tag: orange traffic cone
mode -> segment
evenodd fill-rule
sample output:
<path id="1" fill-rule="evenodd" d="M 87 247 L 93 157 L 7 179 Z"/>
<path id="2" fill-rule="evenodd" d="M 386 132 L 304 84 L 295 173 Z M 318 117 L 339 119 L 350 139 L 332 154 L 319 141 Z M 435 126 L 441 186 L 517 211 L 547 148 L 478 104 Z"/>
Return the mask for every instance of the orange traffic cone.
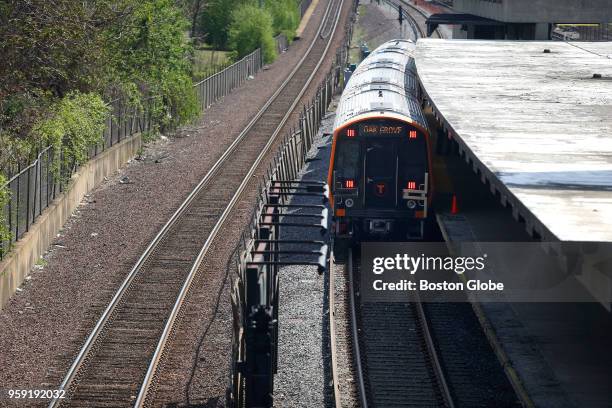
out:
<path id="1" fill-rule="evenodd" d="M 453 194 L 452 198 L 451 209 L 451 214 L 457 214 L 458 212 L 457 200 L 456 195 Z"/>

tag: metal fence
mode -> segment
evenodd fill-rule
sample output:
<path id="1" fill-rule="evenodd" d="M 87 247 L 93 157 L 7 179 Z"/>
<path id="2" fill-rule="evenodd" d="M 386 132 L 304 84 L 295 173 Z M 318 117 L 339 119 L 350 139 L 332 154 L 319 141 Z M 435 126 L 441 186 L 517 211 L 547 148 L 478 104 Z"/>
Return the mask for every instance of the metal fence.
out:
<path id="1" fill-rule="evenodd" d="M 199 82 L 194 85 L 200 105 L 200 109 L 203 110 L 207 108 L 212 104 L 227 95 L 234 89 L 240 86 L 247 80 L 258 72 L 263 65 L 261 50 L 257 49 L 252 53 L 221 71 Z"/>
<path id="2" fill-rule="evenodd" d="M 69 178 L 77 168 L 74 164 L 66 166 L 55 172 L 53 167 L 57 154 L 51 146 L 42 149 L 33 162 L 3 170 L 9 180 L 3 187 L 9 191 L 10 195 L 7 205 L 2 209 L 7 227 L 11 234 L 11 240 L 0 242 L 0 261 L 7 252 L 9 247 L 28 231 L 35 220 L 63 190 L 64 183 L 59 182 Z M 101 142 L 90 149 L 89 157 L 92 158 L 125 139 L 138 133 L 151 130 L 153 126 L 151 111 L 151 105 L 155 97 L 145 100 L 143 109 L 136 108 L 121 100 L 111 101 L 112 114 L 107 120 Z M 194 85 L 201 111 L 226 95 L 258 72 L 261 68 L 263 62 L 259 48 L 236 63 Z M 276 44 L 287 42 L 285 36 L 279 36 Z M 63 162 L 61 155 L 58 163 Z"/>
<path id="3" fill-rule="evenodd" d="M 284 52 L 288 49 L 289 44 L 288 40 L 284 34 L 281 34 L 275 38 L 276 42 L 276 48 L 277 54 L 280 54 Z"/>
<path id="4" fill-rule="evenodd" d="M 282 221 L 287 217 L 311 217 L 320 223 L 306 226 L 327 229 L 327 210 L 320 209 L 321 205 L 306 205 L 310 213 L 301 215 L 289 214 L 286 210 L 296 209 L 286 198 L 295 195 L 307 195 L 325 197 L 326 187 L 324 183 L 297 181 L 298 174 L 306 162 L 306 158 L 333 96 L 341 91 L 344 85 L 344 69 L 348 56 L 348 42 L 351 32 L 350 27 L 346 32 L 347 43 L 337 52 L 335 62 L 309 105 L 305 107 L 299 118 L 297 129 L 291 129 L 284 138 L 264 178 L 260 196 L 248 226 L 243 234 L 236 272 L 232 280 L 233 338 L 231 397 L 230 407 L 251 406 L 271 407 L 274 384 L 274 376 L 277 371 L 279 286 L 278 281 L 278 269 L 280 265 L 295 264 L 318 265 L 320 271 L 325 267 L 327 248 L 323 241 L 282 241 L 280 234 L 281 225 L 297 226 L 296 222 Z M 288 253 L 297 254 L 302 258 L 289 261 L 281 259 L 279 255 Z M 281 246 L 287 244 L 298 245 L 298 249 L 287 251 Z M 308 259 L 308 255 L 317 259 Z"/>

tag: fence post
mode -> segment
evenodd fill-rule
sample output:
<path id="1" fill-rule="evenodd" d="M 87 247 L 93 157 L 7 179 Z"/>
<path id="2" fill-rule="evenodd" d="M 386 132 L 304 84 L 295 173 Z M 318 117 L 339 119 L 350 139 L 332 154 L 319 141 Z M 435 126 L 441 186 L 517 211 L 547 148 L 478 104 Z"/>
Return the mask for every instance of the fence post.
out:
<path id="1" fill-rule="evenodd" d="M 15 232 L 15 239 L 16 241 L 19 236 L 19 219 L 20 197 L 20 181 L 21 177 L 22 176 L 18 175 L 16 179 L 17 183 L 16 205 Z M 21 174 L 21 166 L 19 162 L 18 164 L 18 170 L 17 168 L 18 173 L 17 174 Z"/>
<path id="2" fill-rule="evenodd" d="M 12 226 L 13 212 L 12 203 L 13 199 L 10 195 L 8 202 L 8 222 L 9 232 L 12 232 Z M 9 189 L 12 194 L 12 187 L 9 182 Z M 9 181 L 12 175 L 9 168 Z M 9 241 L 9 245 L 10 247 L 11 240 L 10 238 Z"/>

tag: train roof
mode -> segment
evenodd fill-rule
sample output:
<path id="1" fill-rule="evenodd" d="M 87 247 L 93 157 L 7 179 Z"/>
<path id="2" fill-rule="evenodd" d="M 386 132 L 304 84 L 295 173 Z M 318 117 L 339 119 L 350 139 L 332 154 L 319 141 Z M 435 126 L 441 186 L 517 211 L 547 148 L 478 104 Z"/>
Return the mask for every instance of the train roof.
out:
<path id="1" fill-rule="evenodd" d="M 336 112 L 336 118 L 334 129 L 341 127 L 347 123 L 361 117 L 365 118 L 370 115 L 383 116 L 387 114 L 393 117 L 400 116 L 411 122 L 415 122 L 423 128 L 427 130 L 427 125 L 421 109 L 420 104 L 416 97 L 418 86 L 415 64 L 413 56 L 416 47 L 413 41 L 407 40 L 393 40 L 383 44 L 371 53 L 357 68 L 349 80 L 343 93 Z"/>

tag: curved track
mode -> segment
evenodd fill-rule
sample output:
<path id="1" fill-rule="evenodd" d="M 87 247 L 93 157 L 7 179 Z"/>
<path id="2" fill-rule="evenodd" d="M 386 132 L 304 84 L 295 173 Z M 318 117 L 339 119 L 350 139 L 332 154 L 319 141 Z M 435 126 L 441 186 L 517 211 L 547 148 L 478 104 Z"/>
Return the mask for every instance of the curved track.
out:
<path id="1" fill-rule="evenodd" d="M 141 406 L 146 403 L 148 388 L 155 376 L 158 362 L 164 350 L 168 336 L 198 267 L 204 258 L 213 239 L 242 195 L 254 173 L 272 147 L 276 138 L 309 85 L 327 53 L 340 16 L 343 0 L 330 0 L 317 34 L 305 55 L 287 79 L 210 170 L 153 240 L 128 275 L 101 316 L 70 367 L 59 388 L 65 390 L 68 398 L 52 400 L 48 407 L 65 406 Z"/>
<path id="2" fill-rule="evenodd" d="M 414 33 L 415 39 L 422 38 L 426 37 L 426 33 L 414 17 L 408 10 L 409 9 L 417 13 L 421 16 L 426 20 L 428 18 L 427 14 L 418 8 L 404 1 L 400 0 L 397 2 L 390 0 L 385 0 L 386 3 L 397 10 L 398 10 L 400 5 L 402 6 L 402 15 L 409 23 Z M 438 38 L 443 38 L 443 37 L 437 28 L 434 32 Z"/>

